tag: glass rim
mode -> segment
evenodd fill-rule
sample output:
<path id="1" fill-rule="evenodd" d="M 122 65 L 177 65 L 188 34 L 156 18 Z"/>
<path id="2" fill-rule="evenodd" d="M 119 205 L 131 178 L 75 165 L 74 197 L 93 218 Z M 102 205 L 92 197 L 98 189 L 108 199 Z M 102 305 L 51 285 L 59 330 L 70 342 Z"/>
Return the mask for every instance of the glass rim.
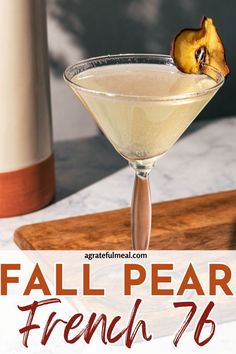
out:
<path id="1" fill-rule="evenodd" d="M 218 82 L 211 78 L 215 83 L 214 85 L 206 89 L 201 90 L 194 92 L 190 92 L 179 95 L 159 96 L 137 95 L 130 95 L 118 93 L 114 93 L 83 87 L 83 86 L 73 82 L 73 80 L 69 75 L 72 71 L 78 67 L 95 62 L 100 62 L 107 59 L 114 59 L 137 58 L 154 58 L 162 60 L 166 60 L 166 63 L 159 65 L 168 65 L 173 66 L 177 68 L 171 56 L 164 54 L 129 53 L 125 54 L 120 54 L 106 55 L 88 58 L 80 61 L 74 64 L 67 67 L 64 72 L 63 75 L 64 80 L 72 87 L 80 92 L 94 95 L 105 98 L 119 98 L 129 100 L 154 101 L 158 102 L 175 101 L 191 99 L 200 97 L 204 96 L 213 91 L 220 88 L 223 84 L 225 80 L 223 74 L 215 68 L 208 64 L 202 64 L 202 66 L 210 68 L 213 72 L 219 76 Z M 80 72 L 84 72 L 91 69 L 96 68 L 96 66 L 90 68 L 88 67 Z M 205 74 L 200 72 L 197 74 L 192 75 L 200 75 Z M 121 64 L 131 64 L 129 62 Z M 116 65 L 114 64 L 105 64 L 108 65 Z M 155 64 L 154 62 L 149 64 Z M 98 66 L 103 66 L 102 64 Z M 188 74 L 182 73 L 188 75 Z"/>

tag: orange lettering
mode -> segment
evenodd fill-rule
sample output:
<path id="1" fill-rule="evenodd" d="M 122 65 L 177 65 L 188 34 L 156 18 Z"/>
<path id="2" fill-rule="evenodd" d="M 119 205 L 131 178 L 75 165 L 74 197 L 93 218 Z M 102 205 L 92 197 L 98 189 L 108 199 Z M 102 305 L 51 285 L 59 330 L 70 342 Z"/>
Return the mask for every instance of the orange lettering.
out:
<path id="1" fill-rule="evenodd" d="M 83 283 L 83 295 L 104 295 L 104 289 L 92 289 L 90 286 L 90 264 L 83 264 L 83 276 L 84 274 Z"/>
<path id="2" fill-rule="evenodd" d="M 26 288 L 24 292 L 24 295 L 30 295 L 31 291 L 34 290 L 42 290 L 43 294 L 46 295 L 51 295 L 50 291 L 47 284 L 42 272 L 38 264 L 36 264 Z M 38 280 L 38 283 L 36 283 L 36 280 Z"/>
<path id="3" fill-rule="evenodd" d="M 159 270 L 173 270 L 173 265 L 171 264 L 153 264 L 152 267 L 152 295 L 164 295 L 168 296 L 169 295 L 173 295 L 174 293 L 173 289 L 160 289 L 159 287 L 159 283 L 171 283 L 171 277 L 169 276 L 161 276 L 158 274 Z"/>
<path id="4" fill-rule="evenodd" d="M 20 264 L 2 264 L 1 267 L 1 295 L 8 295 L 8 284 L 13 283 L 19 283 L 19 278 L 17 277 L 9 277 L 8 274 L 8 270 L 20 270 L 21 267 Z"/>
<path id="5" fill-rule="evenodd" d="M 125 264 L 124 267 L 124 295 L 131 295 L 131 288 L 132 286 L 136 286 L 141 284 L 145 281 L 146 277 L 146 271 L 144 267 L 142 265 L 138 264 Z M 133 270 L 138 271 L 139 273 L 138 277 L 134 278 L 131 277 L 131 274 Z"/>
<path id="6" fill-rule="evenodd" d="M 198 295 L 204 295 L 204 292 L 202 287 L 199 281 L 196 273 L 192 264 L 190 262 L 190 264 L 185 274 L 181 284 L 177 293 L 177 295 L 183 295 L 186 290 L 191 290 L 189 289 L 195 290 Z M 191 283 L 190 281 L 191 279 Z"/>
<path id="7" fill-rule="evenodd" d="M 231 278 L 231 271 L 229 267 L 223 264 L 210 264 L 210 273 L 209 271 L 210 277 L 210 291 L 209 289 L 210 295 L 216 295 L 216 287 L 218 286 L 222 288 L 222 289 L 226 295 L 233 295 L 233 294 L 228 285 L 229 282 Z M 219 270 L 224 272 L 224 274 L 223 278 L 218 279 L 216 274 Z"/>

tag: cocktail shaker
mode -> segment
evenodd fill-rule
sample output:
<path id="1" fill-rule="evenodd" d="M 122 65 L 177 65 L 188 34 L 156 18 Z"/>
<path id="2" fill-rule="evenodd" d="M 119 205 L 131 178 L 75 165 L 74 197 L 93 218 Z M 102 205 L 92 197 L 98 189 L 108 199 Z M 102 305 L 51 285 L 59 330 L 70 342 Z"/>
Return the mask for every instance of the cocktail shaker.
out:
<path id="1" fill-rule="evenodd" d="M 28 213 L 36 210 L 46 205 L 52 200 L 54 193 L 54 166 L 52 148 L 50 97 L 47 41 L 46 18 L 46 5 L 44 0 L 0 0 L 0 44 L 1 48 L 0 63 L 0 192 L 0 217 L 10 216 Z"/>

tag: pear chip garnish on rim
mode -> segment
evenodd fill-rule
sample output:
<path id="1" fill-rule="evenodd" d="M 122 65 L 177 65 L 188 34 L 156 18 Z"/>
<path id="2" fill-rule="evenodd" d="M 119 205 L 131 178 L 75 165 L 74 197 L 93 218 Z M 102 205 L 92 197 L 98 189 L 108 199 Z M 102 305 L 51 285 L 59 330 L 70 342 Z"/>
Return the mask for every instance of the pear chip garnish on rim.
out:
<path id="1" fill-rule="evenodd" d="M 204 17 L 201 21 L 201 25 L 199 29 L 184 29 L 177 34 L 173 41 L 171 51 L 171 55 L 177 68 L 184 73 L 194 74 L 202 72 L 212 77 L 212 70 L 208 70 L 207 64 L 214 68 L 223 74 L 225 78 L 230 74 L 230 70 L 226 62 L 224 46 L 212 19 L 208 17 Z"/>

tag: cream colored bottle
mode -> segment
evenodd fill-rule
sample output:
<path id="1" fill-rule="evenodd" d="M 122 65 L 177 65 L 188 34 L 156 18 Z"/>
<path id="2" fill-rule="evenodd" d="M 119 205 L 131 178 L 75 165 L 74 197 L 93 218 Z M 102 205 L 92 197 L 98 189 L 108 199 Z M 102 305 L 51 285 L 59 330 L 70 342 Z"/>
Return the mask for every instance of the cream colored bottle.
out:
<path id="1" fill-rule="evenodd" d="M 46 22 L 46 5 L 44 0 L 0 0 L 0 85 L 0 216 L 10 216 L 24 214 L 41 208 L 50 202 L 54 194 L 54 168 L 52 146 L 51 118 L 49 80 Z"/>

